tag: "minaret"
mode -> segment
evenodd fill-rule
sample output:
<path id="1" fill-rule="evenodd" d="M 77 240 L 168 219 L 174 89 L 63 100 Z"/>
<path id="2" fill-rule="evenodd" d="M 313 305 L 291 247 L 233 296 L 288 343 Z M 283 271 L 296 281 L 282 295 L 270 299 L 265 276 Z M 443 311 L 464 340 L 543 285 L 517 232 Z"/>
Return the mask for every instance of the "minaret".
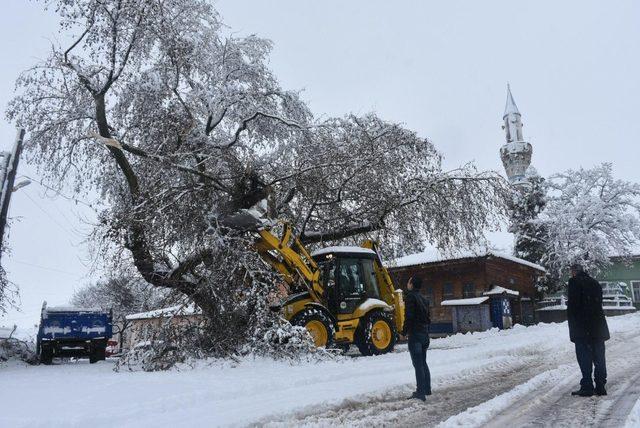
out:
<path id="1" fill-rule="evenodd" d="M 505 109 L 503 117 L 504 123 L 503 127 L 506 135 L 506 143 L 500 149 L 500 155 L 509 180 L 513 186 L 524 187 L 528 186 L 528 182 L 526 176 L 526 172 L 531 162 L 532 152 L 532 145 L 523 139 L 521 115 L 514 101 L 509 84 Z"/>

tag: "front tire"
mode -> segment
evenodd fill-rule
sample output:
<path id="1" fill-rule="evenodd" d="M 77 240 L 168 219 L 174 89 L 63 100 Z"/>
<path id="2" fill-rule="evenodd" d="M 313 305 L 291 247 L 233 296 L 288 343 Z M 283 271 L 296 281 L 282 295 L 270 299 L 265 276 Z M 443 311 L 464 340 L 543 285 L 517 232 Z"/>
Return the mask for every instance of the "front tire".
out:
<path id="1" fill-rule="evenodd" d="M 364 316 L 361 321 L 356 332 L 356 344 L 362 355 L 367 356 L 384 354 L 393 351 L 396 342 L 397 334 L 392 317 L 388 312 L 380 311 L 373 311 Z"/>
<path id="2" fill-rule="evenodd" d="M 327 313 L 321 309 L 316 307 L 309 307 L 296 314 L 290 321 L 292 325 L 305 327 L 311 336 L 316 346 L 321 347 L 329 348 L 333 346 L 335 329 L 333 321 Z"/>

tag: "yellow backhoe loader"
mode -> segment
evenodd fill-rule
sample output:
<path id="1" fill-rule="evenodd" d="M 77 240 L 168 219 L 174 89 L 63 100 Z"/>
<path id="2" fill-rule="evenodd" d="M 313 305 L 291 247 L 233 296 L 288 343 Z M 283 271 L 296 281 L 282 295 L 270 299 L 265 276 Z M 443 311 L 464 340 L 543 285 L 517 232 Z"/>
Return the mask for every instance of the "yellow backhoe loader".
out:
<path id="1" fill-rule="evenodd" d="M 293 234 L 290 225 L 281 222 L 279 227 L 264 227 L 257 230 L 256 249 L 263 259 L 281 273 L 292 291 L 302 286 L 302 291 L 290 294 L 282 302 L 280 308 L 285 318 L 295 325 L 304 326 L 309 332 L 317 346 L 346 348 L 354 343 L 363 355 L 377 355 L 392 351 L 404 320 L 404 304 L 401 290 L 395 290 L 388 272 L 383 265 L 374 241 L 365 241 L 361 247 L 353 246 L 329 247 L 310 253 Z M 274 234 L 276 229 L 282 229 L 280 237 Z"/>

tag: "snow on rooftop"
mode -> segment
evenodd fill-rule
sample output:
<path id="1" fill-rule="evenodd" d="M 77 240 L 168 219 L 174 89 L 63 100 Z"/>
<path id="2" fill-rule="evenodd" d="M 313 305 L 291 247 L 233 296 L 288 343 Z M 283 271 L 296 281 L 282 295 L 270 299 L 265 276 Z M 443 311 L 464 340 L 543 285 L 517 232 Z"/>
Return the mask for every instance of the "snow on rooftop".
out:
<path id="1" fill-rule="evenodd" d="M 477 297 L 475 298 L 456 299 L 450 300 L 445 300 L 441 302 L 441 306 L 458 306 L 477 305 L 481 304 L 487 301 L 490 297 Z"/>
<path id="2" fill-rule="evenodd" d="M 538 270 L 545 271 L 544 267 L 534 263 L 504 253 L 493 251 L 460 251 L 452 255 L 444 255 L 440 252 L 436 250 L 426 250 L 426 251 L 401 257 L 388 265 L 391 267 L 405 267 L 433 263 L 448 261 L 459 260 L 468 258 L 491 257 L 501 258 L 507 260 L 523 265 L 531 267 Z"/>
<path id="3" fill-rule="evenodd" d="M 332 246 L 314 251 L 311 255 L 315 257 L 316 256 L 332 253 L 347 253 L 370 254 L 377 254 L 373 250 L 366 248 L 355 246 Z"/>
<path id="4" fill-rule="evenodd" d="M 537 269 L 546 272 L 546 269 L 542 266 L 514 256 L 507 254 L 495 252 L 491 252 L 486 255 L 491 255 L 508 260 Z"/>
<path id="5" fill-rule="evenodd" d="M 158 309 L 150 311 L 138 313 L 131 314 L 126 316 L 126 320 L 135 320 L 157 318 L 163 317 L 180 316 L 192 315 L 201 312 L 195 309 L 195 306 L 192 304 L 187 306 L 183 305 L 178 305 L 170 307 Z"/>
<path id="6" fill-rule="evenodd" d="M 483 293 L 483 295 L 487 296 L 504 294 L 504 293 L 516 296 L 519 296 L 520 292 L 499 286 L 495 285 L 492 289 L 488 291 Z"/>
<path id="7" fill-rule="evenodd" d="M 101 313 L 106 311 L 99 308 L 84 308 L 69 306 L 53 306 L 51 307 L 46 307 L 46 311 L 51 313 L 60 312 L 84 312 Z"/>

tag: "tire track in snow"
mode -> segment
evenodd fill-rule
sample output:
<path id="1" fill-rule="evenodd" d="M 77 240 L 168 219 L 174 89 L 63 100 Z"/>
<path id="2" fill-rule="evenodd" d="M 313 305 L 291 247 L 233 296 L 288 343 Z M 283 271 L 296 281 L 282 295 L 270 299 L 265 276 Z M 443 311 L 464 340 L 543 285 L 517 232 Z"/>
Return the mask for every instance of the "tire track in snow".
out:
<path id="1" fill-rule="evenodd" d="M 509 426 L 528 427 L 572 427 L 579 426 L 618 427 L 623 426 L 627 416 L 640 395 L 639 376 L 640 370 L 640 334 L 636 332 L 615 335 L 607 350 L 608 366 L 608 384 L 609 396 L 588 398 L 571 396 L 570 391 L 578 387 L 579 373 L 577 363 L 573 362 L 539 375 L 501 397 L 496 398 L 449 419 L 441 426 L 476 426 L 499 427 Z"/>
<path id="2" fill-rule="evenodd" d="M 626 382 L 622 383 L 617 392 L 615 386 L 609 389 L 616 394 L 612 394 L 614 398 L 609 402 L 603 416 L 598 419 L 603 422 L 602 426 L 607 428 L 614 427 L 620 427 L 624 426 L 628 416 L 640 398 L 640 363 L 632 368 L 637 374 L 628 378 Z M 638 358 L 637 356 L 632 358 Z"/>
<path id="3" fill-rule="evenodd" d="M 434 381 L 434 395 L 427 397 L 427 403 L 405 399 L 411 394 L 412 386 L 406 386 L 383 392 L 375 396 L 369 395 L 345 400 L 337 406 L 316 408 L 306 412 L 300 412 L 282 419 L 263 420 L 255 426 L 268 426 L 272 427 L 289 426 L 321 427 L 328 426 L 414 426 L 418 427 L 433 426 L 449 416 L 456 414 L 484 401 L 488 395 L 498 395 L 521 383 L 543 369 L 540 363 L 530 356 L 507 363 L 503 363 L 462 373 L 441 386 Z"/>

